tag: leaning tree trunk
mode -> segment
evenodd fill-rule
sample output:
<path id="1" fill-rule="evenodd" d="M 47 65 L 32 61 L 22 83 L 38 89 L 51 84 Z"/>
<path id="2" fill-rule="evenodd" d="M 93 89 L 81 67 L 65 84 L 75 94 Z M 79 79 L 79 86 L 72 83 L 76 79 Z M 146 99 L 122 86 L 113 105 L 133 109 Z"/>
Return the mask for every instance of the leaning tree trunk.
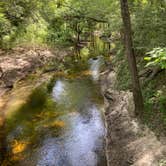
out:
<path id="1" fill-rule="evenodd" d="M 126 53 L 128 61 L 130 73 L 131 73 L 132 82 L 133 88 L 133 92 L 135 107 L 135 111 L 136 115 L 141 115 L 141 113 L 143 110 L 143 99 L 140 86 L 138 74 L 136 63 L 135 53 L 134 53 L 132 37 L 131 32 L 132 34 L 131 25 L 130 15 L 129 11 L 128 2 L 127 0 L 120 0 L 121 4 L 121 13 L 124 26 L 125 41 Z"/>

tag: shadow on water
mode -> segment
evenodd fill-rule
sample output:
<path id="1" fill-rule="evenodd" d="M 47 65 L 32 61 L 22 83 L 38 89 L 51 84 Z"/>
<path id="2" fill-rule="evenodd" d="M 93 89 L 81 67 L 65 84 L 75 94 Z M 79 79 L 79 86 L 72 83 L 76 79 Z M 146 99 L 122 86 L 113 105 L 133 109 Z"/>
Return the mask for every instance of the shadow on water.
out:
<path id="1" fill-rule="evenodd" d="M 44 86 L 41 86 L 33 91 L 26 103 L 21 108 L 10 115 L 6 120 L 7 133 L 6 137 L 7 143 L 7 156 L 3 165 L 23 166 L 106 166 L 106 161 L 105 157 L 104 144 L 105 129 L 102 115 L 103 107 L 103 99 L 98 84 L 88 75 L 84 75 L 77 77 L 68 75 L 67 77 L 63 76 L 53 79 L 48 87 Z M 93 75 L 93 71 L 89 72 Z"/>
<path id="2" fill-rule="evenodd" d="M 57 117 L 63 114 L 63 112 L 58 111 L 56 104 L 52 99 L 52 97 L 47 93 L 47 89 L 43 86 L 44 87 L 41 86 L 34 90 L 27 100 L 26 104 L 22 105 L 19 109 L 13 112 L 6 118 L 6 122 L 5 125 L 6 129 L 7 155 L 3 165 L 22 165 L 22 163 L 20 164 L 18 163 L 28 157 L 30 157 L 28 153 L 34 152 L 30 150 L 32 149 L 36 149 L 33 147 L 36 147 L 40 145 L 40 143 L 45 136 L 46 135 L 51 135 L 58 136 L 61 128 L 65 125 L 62 121 L 57 120 Z"/>

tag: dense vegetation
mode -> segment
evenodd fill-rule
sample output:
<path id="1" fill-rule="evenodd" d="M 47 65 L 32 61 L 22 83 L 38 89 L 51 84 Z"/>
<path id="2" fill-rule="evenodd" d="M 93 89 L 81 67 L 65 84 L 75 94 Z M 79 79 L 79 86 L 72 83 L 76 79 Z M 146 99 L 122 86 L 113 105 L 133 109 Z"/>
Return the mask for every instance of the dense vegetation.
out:
<path id="1" fill-rule="evenodd" d="M 84 47 L 83 55 L 87 56 L 92 51 L 93 54 L 108 53 L 114 56 L 115 54 L 113 64 L 117 66 L 118 82 L 118 89 L 125 90 L 131 88 L 130 76 L 124 55 L 125 31 L 121 14 L 121 5 L 119 0 L 60 0 L 1 0 L 0 5 L 0 46 L 4 49 L 9 49 L 17 45 L 26 44 L 24 45 L 38 44 L 36 45 L 46 44 L 53 47 L 58 45 L 63 46 L 76 46 L 78 49 Z M 166 128 L 166 103 L 165 80 L 166 58 L 166 17 L 166 1 L 160 0 L 129 0 L 128 2 L 130 13 L 132 30 L 130 35 L 133 37 L 133 45 L 138 67 L 140 74 L 145 106 L 144 115 L 144 120 L 149 124 L 153 124 L 156 114 L 163 127 L 164 125 Z M 108 46 L 101 50 L 101 49 L 96 46 L 96 37 L 96 33 Z M 91 41 L 90 48 L 85 44 L 89 41 Z"/>

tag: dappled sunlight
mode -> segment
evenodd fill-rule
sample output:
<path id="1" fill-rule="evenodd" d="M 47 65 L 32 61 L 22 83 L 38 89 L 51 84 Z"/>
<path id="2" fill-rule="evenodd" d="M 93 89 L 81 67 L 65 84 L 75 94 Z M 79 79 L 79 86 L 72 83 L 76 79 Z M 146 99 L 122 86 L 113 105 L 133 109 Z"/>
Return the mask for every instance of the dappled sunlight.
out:
<path id="1" fill-rule="evenodd" d="M 12 117 L 13 112 L 14 114 L 16 110 L 17 111 L 20 107 L 21 105 L 25 103 L 25 100 L 23 99 L 18 99 L 14 101 L 13 101 L 8 105 L 10 105 L 8 109 L 7 108 L 6 116 L 10 117 L 11 115 Z"/>
<path id="2" fill-rule="evenodd" d="M 80 76 L 90 76 L 92 73 L 92 71 L 88 70 L 84 70 L 86 71 L 82 71 L 80 74 Z"/>
<path id="3" fill-rule="evenodd" d="M 29 142 L 23 141 L 19 141 L 15 140 L 12 142 L 11 149 L 12 147 L 12 152 L 14 155 L 20 153 L 24 152 L 29 144 Z"/>
<path id="4" fill-rule="evenodd" d="M 54 118 L 58 117 L 59 113 L 57 112 L 50 112 L 44 111 L 36 115 L 35 116 L 33 119 L 35 121 L 36 121 L 49 118 Z"/>
<path id="5" fill-rule="evenodd" d="M 128 146 L 131 149 L 129 150 L 133 150 L 135 149 L 136 153 L 135 158 L 135 164 L 139 166 L 145 165 L 147 166 L 151 166 L 152 164 L 157 165 L 159 165 L 158 161 L 159 162 L 161 158 L 161 157 L 165 152 L 165 148 L 157 139 L 154 135 L 154 133 L 148 131 L 149 133 L 145 135 L 145 136 L 130 143 Z M 137 147 L 136 150 L 135 147 L 136 147 Z M 162 164 L 160 165 L 162 166 Z"/>
<path id="6" fill-rule="evenodd" d="M 61 128 L 65 127 L 65 122 L 57 120 L 50 123 L 46 124 L 43 125 L 44 128 L 53 128 L 58 129 L 56 128 Z"/>
<path id="7" fill-rule="evenodd" d="M 23 141 L 13 140 L 13 142 L 11 144 L 11 151 L 6 157 L 2 164 L 2 166 L 12 166 L 17 164 L 15 163 L 25 160 L 26 156 L 25 151 L 27 150 L 28 146 L 31 143 L 27 141 Z"/>

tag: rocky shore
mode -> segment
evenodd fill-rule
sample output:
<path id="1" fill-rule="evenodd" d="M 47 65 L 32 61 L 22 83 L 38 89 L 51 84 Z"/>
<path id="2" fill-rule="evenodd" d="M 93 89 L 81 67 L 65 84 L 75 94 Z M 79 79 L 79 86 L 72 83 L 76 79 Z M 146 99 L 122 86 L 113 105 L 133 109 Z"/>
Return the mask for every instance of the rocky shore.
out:
<path id="1" fill-rule="evenodd" d="M 33 72 L 38 68 L 40 69 L 41 68 L 48 63 L 56 59 L 60 61 L 65 56 L 69 53 L 66 53 L 68 52 L 57 49 L 58 50 L 52 50 L 48 48 L 35 47 L 35 48 L 22 47 L 18 47 L 16 48 L 11 50 L 7 52 L 5 51 L 0 50 L 0 95 L 2 95 L 5 90 L 9 88 L 9 89 L 12 88 L 15 83 L 20 80 L 23 79 L 29 74 Z"/>
<path id="2" fill-rule="evenodd" d="M 106 139 L 106 153 L 108 164 L 108 166 L 162 166 L 166 166 L 166 143 L 165 138 L 160 138 L 160 140 L 156 137 L 154 133 L 141 123 L 134 115 L 134 106 L 132 93 L 128 91 L 118 91 L 115 89 L 116 79 L 116 71 L 110 70 L 101 73 L 100 79 L 101 87 L 103 94 L 105 98 L 105 116 L 107 132 Z"/>

